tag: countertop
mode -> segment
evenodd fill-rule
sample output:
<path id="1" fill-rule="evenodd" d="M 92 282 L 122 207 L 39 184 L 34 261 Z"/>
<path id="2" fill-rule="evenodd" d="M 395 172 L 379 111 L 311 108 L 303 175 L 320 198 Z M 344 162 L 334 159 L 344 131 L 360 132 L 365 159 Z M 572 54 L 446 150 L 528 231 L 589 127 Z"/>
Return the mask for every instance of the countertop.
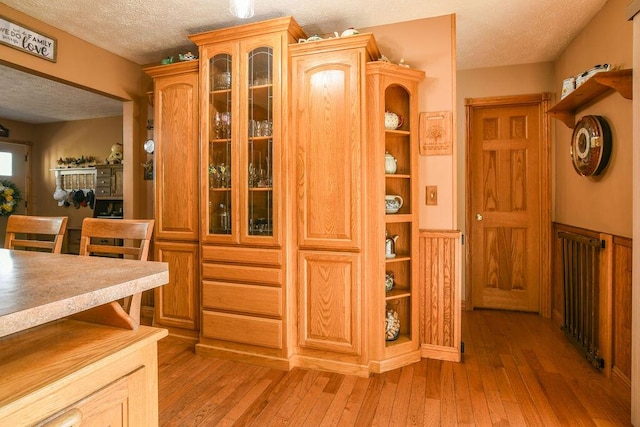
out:
<path id="1" fill-rule="evenodd" d="M 81 257 L 76 255 L 58 254 L 0 249 L 0 337 L 11 334 L 58 319 L 137 293 L 167 284 L 169 279 L 168 264 L 163 262 L 141 261 L 99 257 Z"/>

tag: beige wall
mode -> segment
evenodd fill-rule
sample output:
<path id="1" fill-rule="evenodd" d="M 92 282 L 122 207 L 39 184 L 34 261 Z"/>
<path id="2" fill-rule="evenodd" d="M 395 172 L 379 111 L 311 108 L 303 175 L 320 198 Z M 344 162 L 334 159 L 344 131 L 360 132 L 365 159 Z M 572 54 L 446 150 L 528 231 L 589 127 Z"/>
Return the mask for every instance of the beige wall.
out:
<path id="1" fill-rule="evenodd" d="M 0 45 L 0 63 L 48 78 L 108 96 L 123 101 L 123 115 L 120 139 L 124 145 L 124 156 L 131 161 L 125 163 L 125 175 L 133 178 L 125 188 L 124 200 L 126 216 L 134 218 L 147 217 L 153 213 L 147 211 L 148 186 L 141 179 L 141 174 L 136 174 L 140 163 L 146 159 L 142 147 L 146 134 L 147 100 L 146 92 L 149 88 L 149 79 L 142 73 L 140 65 L 125 59 L 42 22 L 0 3 L 0 14 L 21 24 L 32 28 L 57 39 L 57 62 L 51 62 L 4 45 Z"/>
<path id="2" fill-rule="evenodd" d="M 10 142 L 10 141 L 27 142 L 33 142 L 37 135 L 37 127 L 33 125 L 15 121 L 10 120 L 0 117 L 0 124 L 6 128 L 10 130 L 9 138 L 0 138 L 0 140 Z"/>
<path id="3" fill-rule="evenodd" d="M 110 152 L 110 147 L 114 144 L 122 141 L 122 116 L 37 125 L 38 134 L 34 149 L 32 167 L 32 194 L 33 214 L 50 216 L 69 215 L 68 228 L 81 228 L 82 218 L 92 215 L 92 210 L 87 207 L 59 207 L 52 196 L 56 186 L 54 174 L 50 169 L 56 167 L 57 159 L 68 157 L 94 156 L 99 162 L 103 162 Z"/>
<path id="4" fill-rule="evenodd" d="M 556 184 L 555 189 L 555 221 L 580 227 L 627 237 L 632 237 L 632 101 L 623 98 L 617 93 L 611 93 L 603 99 L 579 111 L 576 116 L 576 120 L 585 115 L 601 115 L 609 122 L 612 131 L 613 147 L 610 163 L 602 174 L 594 178 L 581 177 L 574 171 L 569 155 L 569 146 L 573 131 L 558 121 L 555 127 Z M 624 68 L 632 68 L 633 23 L 627 21 L 625 11 L 629 0 L 609 0 L 601 10 L 561 55 L 555 63 L 556 93 L 561 93 L 562 80 L 599 64 L 607 63 Z"/>
<path id="5" fill-rule="evenodd" d="M 57 159 L 68 157 L 95 156 L 98 160 L 103 161 L 109 153 L 111 145 L 117 142 L 122 142 L 122 135 L 123 121 L 121 116 L 106 118 L 44 124 L 31 124 L 8 120 L 0 118 L 0 124 L 10 129 L 10 138 L 0 138 L 3 141 L 26 142 L 31 143 L 31 189 L 29 203 L 29 212 L 34 215 L 69 216 L 68 228 L 80 228 L 82 219 L 86 216 L 91 216 L 92 212 L 89 208 L 72 208 L 58 207 L 57 203 L 52 197 L 55 187 L 54 173 L 49 170 L 56 167 Z"/>
<path id="6" fill-rule="evenodd" d="M 455 78 L 456 74 L 455 61 L 455 15 L 446 15 L 440 17 L 430 18 L 363 29 L 374 33 L 381 52 L 394 62 L 404 59 L 407 64 L 414 68 L 425 70 L 426 78 L 420 86 L 419 99 L 419 112 L 444 111 L 455 111 Z M 455 153 L 451 156 L 419 157 L 420 174 L 419 179 L 419 224 L 421 229 L 444 229 L 449 230 L 457 228 L 455 212 Z M 426 185 L 438 185 L 438 206 L 426 206 Z"/>

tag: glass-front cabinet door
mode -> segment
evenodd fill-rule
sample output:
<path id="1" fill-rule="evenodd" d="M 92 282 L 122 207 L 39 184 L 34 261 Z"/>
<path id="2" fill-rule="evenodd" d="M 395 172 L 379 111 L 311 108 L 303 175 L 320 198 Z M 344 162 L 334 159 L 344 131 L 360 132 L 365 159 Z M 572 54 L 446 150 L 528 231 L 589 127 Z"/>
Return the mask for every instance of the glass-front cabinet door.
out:
<path id="1" fill-rule="evenodd" d="M 234 141 L 237 137 L 234 122 L 236 118 L 233 111 L 234 99 L 234 92 L 232 88 L 234 77 L 234 54 L 224 52 L 214 54 L 209 60 L 209 77 L 208 116 L 209 120 L 207 144 L 206 148 L 207 172 L 208 199 L 207 204 L 207 234 L 222 237 L 226 240 L 232 240 L 235 227 L 233 210 L 236 204 L 236 182 L 231 175 L 236 167 Z"/>
<path id="2" fill-rule="evenodd" d="M 202 134 L 207 134 L 206 143 L 202 155 L 207 161 L 207 170 L 202 172 L 206 179 L 206 229 L 204 239 L 209 242 L 278 245 L 280 241 L 278 221 L 280 217 L 279 207 L 281 155 L 281 104 L 280 63 L 281 59 L 280 36 L 270 36 L 254 37 L 233 43 L 212 45 L 205 48 L 209 88 L 207 92 L 208 124 Z"/>
<path id="3" fill-rule="evenodd" d="M 248 52 L 248 74 L 247 78 L 248 94 L 246 107 L 248 114 L 248 137 L 246 146 L 247 188 L 245 204 L 247 227 L 242 234 L 245 239 L 249 236 L 273 236 L 274 218 L 274 202 L 273 198 L 274 180 L 273 160 L 274 152 L 273 148 L 274 142 L 273 126 L 274 114 L 273 49 L 267 46 L 260 46 Z"/>

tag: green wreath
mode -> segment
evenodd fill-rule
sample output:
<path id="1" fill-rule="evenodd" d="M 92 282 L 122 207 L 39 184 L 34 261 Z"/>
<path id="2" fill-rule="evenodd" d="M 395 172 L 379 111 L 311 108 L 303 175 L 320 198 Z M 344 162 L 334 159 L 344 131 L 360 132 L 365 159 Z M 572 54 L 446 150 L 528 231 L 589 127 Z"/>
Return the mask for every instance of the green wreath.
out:
<path id="1" fill-rule="evenodd" d="M 0 216 L 8 216 L 12 214 L 15 210 L 21 198 L 20 192 L 18 188 L 13 182 L 6 180 L 0 180 Z"/>

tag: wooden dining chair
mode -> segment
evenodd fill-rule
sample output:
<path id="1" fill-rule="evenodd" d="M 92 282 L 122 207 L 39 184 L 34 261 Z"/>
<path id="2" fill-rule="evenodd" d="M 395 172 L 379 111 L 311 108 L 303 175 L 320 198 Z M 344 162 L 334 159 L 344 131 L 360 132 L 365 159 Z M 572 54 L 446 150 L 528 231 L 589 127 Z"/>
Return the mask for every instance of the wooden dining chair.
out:
<path id="1" fill-rule="evenodd" d="M 98 218 L 84 218 L 82 225 L 79 256 L 109 256 L 146 261 L 148 257 L 151 239 L 154 226 L 154 220 L 105 219 Z M 140 324 L 140 314 L 142 293 L 125 298 L 122 307 L 132 320 L 136 322 L 135 328 Z"/>
<path id="2" fill-rule="evenodd" d="M 67 224 L 68 217 L 50 217 L 40 216 L 18 215 L 15 214 L 8 217 L 6 230 L 4 247 L 7 249 L 44 250 L 54 253 L 60 253 Z M 53 240 L 38 240 L 44 235 L 53 236 Z"/>

